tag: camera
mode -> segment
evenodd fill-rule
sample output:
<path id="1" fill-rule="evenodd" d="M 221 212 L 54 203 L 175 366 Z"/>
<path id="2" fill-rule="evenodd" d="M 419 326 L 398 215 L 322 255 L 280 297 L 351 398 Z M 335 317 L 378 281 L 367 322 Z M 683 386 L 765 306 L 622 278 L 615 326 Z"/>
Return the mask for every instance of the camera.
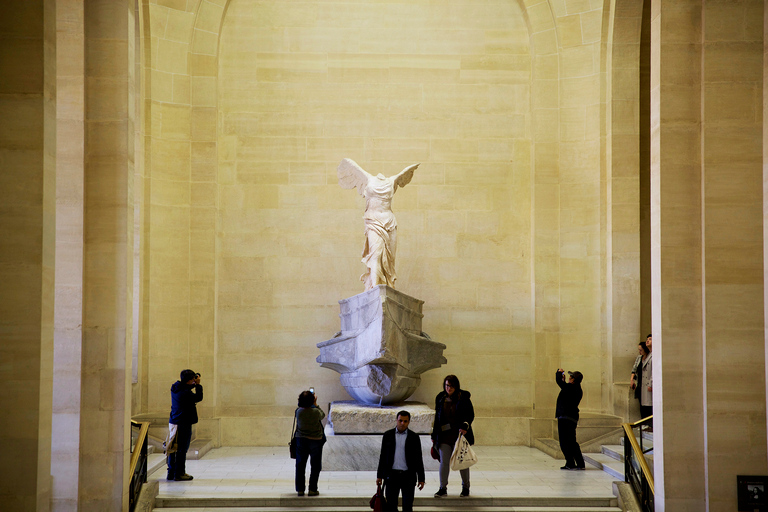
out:
<path id="1" fill-rule="evenodd" d="M 310 387 L 309 389 L 310 393 L 313 393 L 313 395 L 315 391 L 314 387 Z"/>
<path id="2" fill-rule="evenodd" d="M 199 373 L 197 373 L 195 374 L 197 378 L 200 378 L 201 376 L 201 374 Z"/>

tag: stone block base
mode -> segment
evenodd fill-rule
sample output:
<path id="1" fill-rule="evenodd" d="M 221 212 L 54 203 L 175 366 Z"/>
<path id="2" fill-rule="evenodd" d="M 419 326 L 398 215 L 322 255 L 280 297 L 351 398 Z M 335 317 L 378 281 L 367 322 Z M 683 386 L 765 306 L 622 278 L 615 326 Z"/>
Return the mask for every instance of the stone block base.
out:
<path id="1" fill-rule="evenodd" d="M 395 427 L 397 411 L 407 410 L 411 416 L 410 429 L 416 433 L 430 435 L 432 430 L 435 413 L 434 409 L 421 402 L 405 402 L 381 406 L 361 404 L 353 401 L 336 401 L 331 403 L 328 418 L 334 434 L 381 434 L 387 430 Z"/>
<path id="2" fill-rule="evenodd" d="M 382 435 L 361 435 L 349 434 L 335 435 L 328 425 L 326 428 L 327 441 L 323 450 L 323 471 L 377 471 L 382 439 Z M 428 435 L 420 435 L 421 445 L 425 471 L 438 471 L 439 463 L 430 457 L 431 441 Z"/>

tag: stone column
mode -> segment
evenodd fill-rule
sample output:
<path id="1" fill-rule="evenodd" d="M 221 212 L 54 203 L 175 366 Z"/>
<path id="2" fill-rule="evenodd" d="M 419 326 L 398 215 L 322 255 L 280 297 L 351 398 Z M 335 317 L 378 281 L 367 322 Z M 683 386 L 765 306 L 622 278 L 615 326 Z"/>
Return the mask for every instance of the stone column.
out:
<path id="1" fill-rule="evenodd" d="M 631 367 L 637 354 L 637 345 L 642 334 L 639 330 L 642 303 L 638 299 L 640 284 L 640 218 L 638 214 L 640 194 L 640 143 L 641 135 L 640 110 L 640 38 L 643 8 L 643 1 L 632 0 L 617 5 L 606 43 L 606 93 L 609 99 L 605 105 L 607 130 L 605 143 L 606 155 L 605 198 L 606 204 L 605 235 L 605 308 L 604 325 L 607 352 L 611 360 L 611 392 L 603 395 L 604 409 L 620 416 L 637 418 L 639 410 L 636 401 L 628 396 L 627 389 Z"/>
<path id="2" fill-rule="evenodd" d="M 133 128 L 129 105 L 129 87 L 132 69 L 129 39 L 134 33 L 134 3 L 130 0 L 115 0 L 108 2 L 87 2 L 85 6 L 85 189 L 83 295 L 83 330 L 80 419 L 80 436 L 83 441 L 80 448 L 79 511 L 126 510 L 128 502 L 127 491 L 130 437 L 130 345 L 131 307 L 133 210 L 132 206 Z"/>
<path id="3" fill-rule="evenodd" d="M 651 229 L 653 356 L 656 510 L 680 512 L 705 510 L 703 353 L 701 167 L 701 0 L 652 0 L 651 21 Z"/>
<path id="4" fill-rule="evenodd" d="M 3 448 L 0 452 L 0 501 L 3 509 L 18 511 L 48 511 L 50 496 L 50 470 L 54 278 L 55 140 L 56 93 L 55 72 L 55 4 L 53 0 L 3 2 L 0 12 L 0 168 L 0 278 L 3 290 L 0 294 L 0 377 L 5 389 L 0 396 L 0 410 L 3 414 L 0 430 Z"/>
<path id="5" fill-rule="evenodd" d="M 57 26 L 57 128 L 56 211 L 56 301 L 54 313 L 54 343 L 52 441 L 51 470 L 53 481 L 51 508 L 55 511 L 77 511 L 79 470 L 82 343 L 83 301 L 84 187 L 84 98 L 85 74 L 83 0 L 58 0 L 56 6 Z"/>
<path id="6" fill-rule="evenodd" d="M 653 279 L 655 466 L 657 510 L 691 511 L 695 510 L 728 511 L 736 504 L 736 476 L 766 473 L 764 326 L 763 300 L 762 171 L 762 1 L 662 1 L 652 3 L 652 257 Z"/>
<path id="7" fill-rule="evenodd" d="M 707 511 L 733 511 L 737 502 L 736 475 L 764 475 L 768 466 L 766 455 L 765 390 L 760 384 L 765 381 L 763 287 L 762 112 L 763 0 L 747 0 L 736 2 L 708 0 L 702 3 L 702 39 L 702 179 L 704 339 L 704 370 L 702 388 L 705 394 L 705 447 Z"/>

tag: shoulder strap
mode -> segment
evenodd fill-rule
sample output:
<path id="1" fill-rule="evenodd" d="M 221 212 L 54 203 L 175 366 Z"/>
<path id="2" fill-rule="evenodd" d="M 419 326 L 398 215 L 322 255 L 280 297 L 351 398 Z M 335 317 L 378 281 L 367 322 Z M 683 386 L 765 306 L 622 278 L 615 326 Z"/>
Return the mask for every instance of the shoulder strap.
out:
<path id="1" fill-rule="evenodd" d="M 298 409 L 298 407 L 295 411 L 291 437 L 292 438 L 295 436 L 296 424 Z"/>

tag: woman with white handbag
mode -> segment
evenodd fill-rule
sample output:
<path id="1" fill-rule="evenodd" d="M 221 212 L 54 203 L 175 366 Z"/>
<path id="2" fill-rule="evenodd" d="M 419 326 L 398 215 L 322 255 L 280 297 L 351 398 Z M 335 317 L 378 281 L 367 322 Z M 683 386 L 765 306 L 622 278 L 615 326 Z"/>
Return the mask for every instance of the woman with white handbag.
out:
<path id="1" fill-rule="evenodd" d="M 474 436 L 471 425 L 474 419 L 474 411 L 469 392 L 460 388 L 459 379 L 454 375 L 447 375 L 443 381 L 443 391 L 436 396 L 435 405 L 435 419 L 431 436 L 434 445 L 437 449 L 440 456 L 440 466 L 439 470 L 440 482 L 440 488 L 434 495 L 437 499 L 446 496 L 452 454 L 461 434 L 470 445 L 474 444 Z M 461 497 L 469 497 L 470 477 L 469 467 L 460 470 L 462 485 Z"/>

